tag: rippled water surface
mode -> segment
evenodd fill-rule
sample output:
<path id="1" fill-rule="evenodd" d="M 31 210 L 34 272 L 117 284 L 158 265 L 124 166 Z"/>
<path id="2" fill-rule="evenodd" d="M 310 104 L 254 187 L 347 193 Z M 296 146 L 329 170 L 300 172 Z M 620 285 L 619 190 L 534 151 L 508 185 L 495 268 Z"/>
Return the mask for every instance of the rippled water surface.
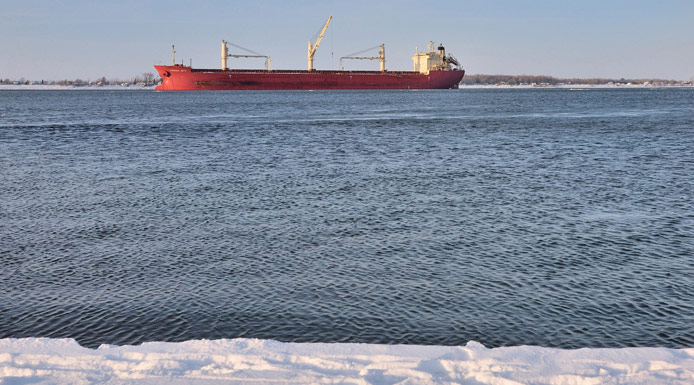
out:
<path id="1" fill-rule="evenodd" d="M 694 346 L 694 90 L 642 90 L 461 90 L 410 92 L 248 92 L 160 93 L 137 91 L 2 91 L 0 99 L 0 337 L 73 337 L 86 346 L 209 338 L 257 337 L 290 341 L 355 342 L 453 345 L 475 340 L 490 346 L 529 344 L 558 347 Z"/>

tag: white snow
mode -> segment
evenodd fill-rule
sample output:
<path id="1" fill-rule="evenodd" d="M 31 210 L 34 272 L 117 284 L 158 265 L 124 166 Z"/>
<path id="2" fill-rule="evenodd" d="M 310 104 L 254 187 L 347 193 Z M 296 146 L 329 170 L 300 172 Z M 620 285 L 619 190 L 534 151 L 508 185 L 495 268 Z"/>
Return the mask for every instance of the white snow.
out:
<path id="1" fill-rule="evenodd" d="M 152 342 L 136 346 L 102 346 L 97 349 L 85 349 L 72 339 L 10 338 L 0 340 L 0 384 L 390 384 L 487 384 L 502 385 L 525 384 L 694 384 L 694 349 L 641 348 L 564 350 L 529 346 L 488 349 L 475 341 L 461 347 L 393 345 L 307 343 L 285 343 L 269 340 L 247 339 L 219 340 L 200 340 L 177 343 Z"/>

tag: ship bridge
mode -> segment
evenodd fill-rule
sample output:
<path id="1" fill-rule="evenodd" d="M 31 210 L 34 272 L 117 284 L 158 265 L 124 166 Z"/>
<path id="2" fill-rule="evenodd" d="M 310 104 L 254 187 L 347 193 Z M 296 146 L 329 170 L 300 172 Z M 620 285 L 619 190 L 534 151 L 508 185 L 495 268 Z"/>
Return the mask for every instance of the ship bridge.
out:
<path id="1" fill-rule="evenodd" d="M 430 71 L 440 71 L 459 70 L 460 63 L 451 55 L 446 56 L 445 48 L 440 43 L 436 50 L 433 42 L 430 42 L 425 52 L 419 52 L 418 48 L 412 58 L 413 62 L 413 71 L 422 73 L 423 74 L 429 74 Z"/>

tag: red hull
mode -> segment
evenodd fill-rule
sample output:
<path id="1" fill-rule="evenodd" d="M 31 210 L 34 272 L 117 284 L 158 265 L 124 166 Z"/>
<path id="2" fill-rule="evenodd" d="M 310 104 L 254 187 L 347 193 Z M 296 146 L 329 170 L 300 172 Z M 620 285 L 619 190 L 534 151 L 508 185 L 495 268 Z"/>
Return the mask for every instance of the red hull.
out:
<path id="1" fill-rule="evenodd" d="M 195 69 L 181 65 L 174 66 L 154 66 L 163 80 L 162 84 L 156 87 L 157 91 L 200 90 L 317 90 L 340 89 L 444 89 L 457 88 L 464 75 L 464 70 L 438 71 L 431 71 L 428 75 L 417 72 L 403 71 L 390 72 L 370 71 L 328 71 L 274 70 L 270 71 L 258 70 L 233 70 Z"/>

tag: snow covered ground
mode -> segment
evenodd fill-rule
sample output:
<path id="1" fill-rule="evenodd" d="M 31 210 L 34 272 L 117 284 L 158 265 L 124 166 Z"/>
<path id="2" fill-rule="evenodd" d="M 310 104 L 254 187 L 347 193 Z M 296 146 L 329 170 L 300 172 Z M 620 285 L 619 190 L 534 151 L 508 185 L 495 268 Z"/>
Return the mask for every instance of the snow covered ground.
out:
<path id="1" fill-rule="evenodd" d="M 488 349 L 475 341 L 460 347 L 356 344 L 284 343 L 269 340 L 245 339 L 183 342 L 179 343 L 148 343 L 138 346 L 102 346 L 97 350 L 84 348 L 71 339 L 0 339 L 0 384 L 270 384 L 500 384 L 694 384 L 694 349 L 640 348 L 563 350 L 528 346 Z"/>

